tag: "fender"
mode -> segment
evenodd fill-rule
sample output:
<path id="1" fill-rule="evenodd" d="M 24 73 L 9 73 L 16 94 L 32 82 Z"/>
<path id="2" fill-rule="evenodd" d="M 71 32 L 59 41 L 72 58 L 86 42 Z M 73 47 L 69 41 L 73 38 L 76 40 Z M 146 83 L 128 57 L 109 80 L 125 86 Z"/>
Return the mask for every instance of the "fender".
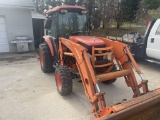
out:
<path id="1" fill-rule="evenodd" d="M 44 39 L 47 43 L 51 52 L 52 56 L 56 56 L 57 54 L 57 48 L 53 37 L 49 36 L 43 36 Z"/>

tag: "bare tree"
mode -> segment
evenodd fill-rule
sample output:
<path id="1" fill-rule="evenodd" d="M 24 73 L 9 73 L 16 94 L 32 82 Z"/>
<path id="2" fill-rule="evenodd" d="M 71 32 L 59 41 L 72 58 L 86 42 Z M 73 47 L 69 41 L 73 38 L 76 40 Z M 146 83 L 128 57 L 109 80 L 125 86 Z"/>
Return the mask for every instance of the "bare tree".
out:
<path id="1" fill-rule="evenodd" d="M 107 28 L 109 24 L 110 19 L 113 19 L 116 13 L 115 11 L 116 9 L 115 10 L 116 5 L 116 1 L 118 0 L 96 0 L 96 2 L 98 10 L 97 10 L 99 13 L 100 18 L 103 24 L 103 28 Z"/>

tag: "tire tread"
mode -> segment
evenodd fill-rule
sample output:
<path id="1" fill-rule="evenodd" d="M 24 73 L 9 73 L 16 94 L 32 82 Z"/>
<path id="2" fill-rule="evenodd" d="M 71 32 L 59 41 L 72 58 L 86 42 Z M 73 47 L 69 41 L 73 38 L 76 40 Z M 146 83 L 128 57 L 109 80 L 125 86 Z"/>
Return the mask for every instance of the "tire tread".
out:
<path id="1" fill-rule="evenodd" d="M 51 54 L 51 52 L 47 43 L 45 41 L 44 43 L 40 45 L 40 50 L 42 51 L 44 64 L 43 68 L 41 64 L 41 68 L 44 73 L 49 73 L 54 72 L 55 69 L 53 67 L 53 58 Z"/>
<path id="2" fill-rule="evenodd" d="M 69 95 L 72 91 L 72 78 L 69 68 L 66 66 L 58 66 L 58 68 L 56 68 L 56 72 L 59 72 L 61 78 L 62 84 L 62 88 L 60 91 L 57 86 L 57 88 L 60 95 L 61 94 L 63 96 Z"/>

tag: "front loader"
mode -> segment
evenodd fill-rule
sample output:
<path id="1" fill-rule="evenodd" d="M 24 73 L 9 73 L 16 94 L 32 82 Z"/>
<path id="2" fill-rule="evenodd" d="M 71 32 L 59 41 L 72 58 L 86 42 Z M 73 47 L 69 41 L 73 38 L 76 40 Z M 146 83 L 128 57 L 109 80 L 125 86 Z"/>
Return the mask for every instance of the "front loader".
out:
<path id="1" fill-rule="evenodd" d="M 72 79 L 77 78 L 81 78 L 85 93 L 85 94 L 92 106 L 92 112 L 96 118 L 89 118 L 92 119 L 102 120 L 100 119 L 109 120 L 160 120 L 160 89 L 150 91 L 147 86 L 148 81 L 144 79 L 139 68 L 131 54 L 128 48 L 125 44 L 105 38 L 98 37 L 94 36 L 89 36 L 89 33 L 87 19 L 87 12 L 85 8 L 77 6 L 59 6 L 49 10 L 46 14 L 48 15 L 45 27 L 47 29 L 48 35 L 44 36 L 40 45 L 40 58 L 41 68 L 44 73 L 51 72 L 55 72 L 55 77 L 57 89 L 60 95 L 64 96 L 69 95 L 72 91 Z M 124 77 L 127 86 L 131 88 L 133 92 L 133 97 L 130 101 L 126 101 L 116 105 L 111 106 L 107 106 L 104 97 L 104 92 L 101 91 L 98 84 L 101 82 L 105 84 L 110 84 L 115 83 L 118 77 Z M 134 69 L 139 75 L 141 79 L 141 83 L 138 83 L 134 74 Z"/>

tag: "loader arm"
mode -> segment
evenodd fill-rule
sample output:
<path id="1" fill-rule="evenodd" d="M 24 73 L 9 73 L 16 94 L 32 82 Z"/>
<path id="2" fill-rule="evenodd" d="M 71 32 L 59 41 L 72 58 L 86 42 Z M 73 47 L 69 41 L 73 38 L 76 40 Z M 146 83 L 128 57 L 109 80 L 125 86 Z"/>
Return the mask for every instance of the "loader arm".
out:
<path id="1" fill-rule="evenodd" d="M 111 45 L 113 46 L 113 50 L 115 58 L 118 64 L 121 69 L 130 69 L 131 73 L 131 76 L 128 76 L 128 79 L 125 77 L 126 82 L 129 87 L 131 87 L 134 93 L 134 94 L 133 98 L 134 97 L 140 96 L 140 94 L 143 94 L 148 92 L 149 91 L 148 88 L 148 84 L 147 86 L 148 80 L 145 80 L 142 75 L 140 70 L 136 62 L 126 44 L 116 41 L 114 41 L 109 39 L 103 38 L 99 38 L 101 39 L 107 44 L 105 45 L 111 46 Z M 141 81 L 142 82 L 138 85 L 137 81 L 133 72 L 133 68 L 134 68 L 136 72 L 140 75 Z M 141 88 L 143 89 L 143 93 L 140 93 L 139 89 Z"/>
<path id="2" fill-rule="evenodd" d="M 106 107 L 104 99 L 104 93 L 101 93 L 99 88 L 98 86 L 98 82 L 96 77 L 93 71 L 90 60 L 89 61 L 88 55 L 85 48 L 80 45 L 73 42 L 69 40 L 62 38 L 60 38 L 60 43 L 61 41 L 60 48 L 60 55 L 61 60 L 60 64 L 63 65 L 62 58 L 63 55 L 66 55 L 71 56 L 75 58 L 77 63 L 76 63 L 82 80 L 82 84 L 83 84 L 86 96 L 90 101 L 90 102 L 92 105 L 92 113 L 94 113 L 97 118 L 100 117 L 99 114 L 100 109 L 102 109 Z M 70 51 L 73 53 L 68 53 L 63 51 L 63 46 L 65 46 L 70 49 Z M 99 104 L 101 108 L 97 108 L 98 106 Z M 112 112 L 112 110 L 109 111 Z"/>
<path id="3" fill-rule="evenodd" d="M 148 93 L 148 89 L 147 82 L 146 80 L 142 80 L 140 84 L 137 83 L 134 73 L 132 69 L 132 64 L 139 74 L 140 73 L 141 73 L 136 63 L 130 53 L 126 45 L 121 43 L 110 40 L 109 39 L 101 38 L 106 44 L 106 46 L 110 47 L 111 46 L 113 47 L 113 51 L 117 64 L 119 65 L 120 71 L 114 72 L 112 72 L 108 74 L 104 74 L 100 76 L 95 75 L 93 68 L 86 49 L 80 45 L 75 43 L 72 41 L 64 38 L 60 38 L 60 45 L 59 49 L 60 57 L 60 65 L 64 65 L 63 60 L 63 56 L 65 55 L 74 57 L 76 60 L 76 64 L 79 71 L 80 76 L 82 80 L 82 84 L 83 84 L 86 96 L 89 100 L 92 105 L 92 112 L 98 120 L 99 119 L 111 119 L 111 120 L 115 119 L 119 120 L 120 118 L 124 119 L 129 117 L 128 116 L 134 115 L 137 113 L 132 109 L 136 108 L 136 110 L 143 111 L 147 108 L 146 107 L 145 105 L 152 106 L 158 102 L 158 106 L 160 102 L 160 89 L 158 89 L 150 93 Z M 134 95 L 133 94 L 134 99 L 125 103 L 119 105 L 119 106 L 115 105 L 113 106 L 106 106 L 106 104 L 104 98 L 104 93 L 101 92 L 97 82 L 99 82 L 107 80 L 109 79 L 104 79 L 109 77 L 111 78 L 122 77 L 123 75 L 125 79 L 128 86 L 132 88 Z M 64 48 L 67 47 L 70 51 L 71 52 L 66 52 Z M 141 87 L 143 89 L 143 93 L 139 92 Z M 158 107 L 157 111 L 159 111 L 160 107 Z M 116 115 L 121 117 L 117 118 Z M 148 94 L 144 95 L 142 95 L 146 93 Z M 130 114 L 125 114 L 128 113 Z"/>

